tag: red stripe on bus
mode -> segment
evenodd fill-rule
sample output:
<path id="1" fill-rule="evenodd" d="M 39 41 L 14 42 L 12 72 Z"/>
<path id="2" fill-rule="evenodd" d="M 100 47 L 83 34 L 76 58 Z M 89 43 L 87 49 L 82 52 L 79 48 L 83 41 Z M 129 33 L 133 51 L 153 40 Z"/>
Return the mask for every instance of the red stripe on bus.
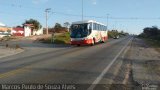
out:
<path id="1" fill-rule="evenodd" d="M 81 45 L 92 44 L 92 41 L 94 40 L 90 39 L 86 39 L 88 40 L 84 40 L 72 41 L 71 42 L 72 45 L 76 45 L 80 44 Z"/>
<path id="2" fill-rule="evenodd" d="M 78 41 L 74 40 L 76 41 L 71 41 L 71 44 L 74 45 L 79 45 L 77 44 L 81 45 L 85 45 L 92 44 L 94 42 L 93 39 L 88 39 L 86 40 L 76 40 Z M 107 35 L 106 37 L 102 37 L 103 41 L 107 41 L 108 39 Z M 95 41 L 96 43 L 99 42 L 95 37 Z"/>

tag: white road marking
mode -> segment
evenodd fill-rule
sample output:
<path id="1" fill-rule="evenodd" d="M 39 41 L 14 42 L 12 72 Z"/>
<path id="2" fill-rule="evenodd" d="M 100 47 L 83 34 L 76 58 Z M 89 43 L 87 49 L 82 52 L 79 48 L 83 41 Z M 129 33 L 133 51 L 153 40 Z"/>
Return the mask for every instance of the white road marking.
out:
<path id="1" fill-rule="evenodd" d="M 111 62 L 102 72 L 96 79 L 92 84 L 87 90 L 94 90 L 94 88 L 96 87 L 96 83 L 97 85 L 100 81 L 108 71 L 110 68 L 120 55 L 125 49 L 128 45 L 132 39 L 132 37 L 128 42 L 121 50 Z"/>

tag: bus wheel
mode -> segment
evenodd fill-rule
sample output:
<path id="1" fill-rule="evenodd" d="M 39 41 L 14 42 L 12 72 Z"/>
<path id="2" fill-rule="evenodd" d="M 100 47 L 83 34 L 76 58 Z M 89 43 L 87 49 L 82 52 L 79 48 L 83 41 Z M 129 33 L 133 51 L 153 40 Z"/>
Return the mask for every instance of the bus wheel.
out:
<path id="1" fill-rule="evenodd" d="M 77 44 L 78 48 L 80 45 L 81 44 Z"/>
<path id="2" fill-rule="evenodd" d="M 105 40 L 102 40 L 101 43 L 105 43 Z"/>
<path id="3" fill-rule="evenodd" d="M 106 40 L 102 38 L 102 41 L 100 42 L 105 43 L 106 41 Z"/>
<path id="4" fill-rule="evenodd" d="M 95 45 L 95 39 L 94 37 L 91 45 L 91 46 Z"/>

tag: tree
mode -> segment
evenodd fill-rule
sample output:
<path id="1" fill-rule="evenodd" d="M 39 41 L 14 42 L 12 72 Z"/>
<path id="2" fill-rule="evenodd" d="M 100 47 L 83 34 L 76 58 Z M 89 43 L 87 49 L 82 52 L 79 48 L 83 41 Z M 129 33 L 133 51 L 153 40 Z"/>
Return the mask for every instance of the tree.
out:
<path id="1" fill-rule="evenodd" d="M 54 27 L 54 32 L 60 33 L 67 32 L 67 29 L 66 28 L 61 26 L 61 24 L 57 23 L 56 23 Z"/>
<path id="2" fill-rule="evenodd" d="M 26 20 L 23 24 L 23 26 L 26 24 L 32 24 L 33 25 L 32 29 L 35 30 L 40 30 L 38 29 L 42 28 L 42 26 L 39 21 L 38 21 L 34 19 L 28 19 L 30 20 Z"/>
<path id="3" fill-rule="evenodd" d="M 54 29 L 61 29 L 62 28 L 61 24 L 57 23 L 56 23 L 54 27 Z"/>
<path id="4" fill-rule="evenodd" d="M 108 34 L 109 38 L 113 38 L 117 36 L 118 34 L 119 36 L 119 32 L 116 30 L 110 30 L 112 31 L 108 31 Z"/>
<path id="5" fill-rule="evenodd" d="M 69 28 L 70 24 L 69 22 L 65 22 L 64 25 L 64 27 Z"/>
<path id="6" fill-rule="evenodd" d="M 23 27 L 19 25 L 17 26 L 15 27 L 17 28 L 23 28 Z"/>
<path id="7" fill-rule="evenodd" d="M 160 40 L 160 29 L 158 27 L 154 26 L 150 27 L 147 27 L 143 29 L 143 34 L 142 32 L 139 36 L 152 39 L 156 40 Z"/>

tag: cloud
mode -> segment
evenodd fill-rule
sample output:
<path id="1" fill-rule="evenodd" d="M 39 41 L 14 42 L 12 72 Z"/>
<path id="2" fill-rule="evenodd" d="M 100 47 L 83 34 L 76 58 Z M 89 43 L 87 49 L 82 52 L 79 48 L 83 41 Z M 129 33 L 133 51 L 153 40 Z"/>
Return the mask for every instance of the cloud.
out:
<path id="1" fill-rule="evenodd" d="M 37 4 L 41 3 L 45 3 L 49 1 L 47 0 L 32 0 L 32 3 Z"/>
<path id="2" fill-rule="evenodd" d="M 0 22 L 0 26 L 6 26 L 6 25 Z"/>
<path id="3" fill-rule="evenodd" d="M 92 4 L 95 5 L 97 5 L 97 0 L 92 0 Z"/>

